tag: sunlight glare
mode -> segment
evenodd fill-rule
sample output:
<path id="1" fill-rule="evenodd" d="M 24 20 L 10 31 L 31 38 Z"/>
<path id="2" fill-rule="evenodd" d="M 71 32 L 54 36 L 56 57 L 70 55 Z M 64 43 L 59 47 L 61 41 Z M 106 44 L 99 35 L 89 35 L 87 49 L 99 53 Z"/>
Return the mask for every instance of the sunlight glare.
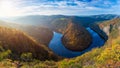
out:
<path id="1" fill-rule="evenodd" d="M 14 8 L 15 10 L 14 5 L 13 1 L 7 0 L 3 0 L 1 1 L 0 2 L 0 16 L 10 16 L 14 14 Z"/>

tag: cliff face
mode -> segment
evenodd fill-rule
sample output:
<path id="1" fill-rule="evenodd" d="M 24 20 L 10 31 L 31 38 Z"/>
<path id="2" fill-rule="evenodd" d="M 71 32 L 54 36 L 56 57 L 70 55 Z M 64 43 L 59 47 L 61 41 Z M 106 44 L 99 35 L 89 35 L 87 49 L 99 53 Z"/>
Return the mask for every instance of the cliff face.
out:
<path id="1" fill-rule="evenodd" d="M 110 27 L 107 27 L 103 29 L 101 29 L 98 25 L 94 23 L 95 24 L 91 24 L 89 27 L 97 33 L 106 41 L 108 40 L 108 36 L 106 35 L 109 33 L 105 33 L 108 32 L 108 28 Z M 105 30 L 106 32 L 103 31 Z"/>
<path id="2" fill-rule="evenodd" d="M 87 48 L 90 44 L 92 40 L 91 36 L 87 30 L 83 27 L 77 24 L 71 23 L 68 25 L 68 27 L 65 33 L 62 38 L 63 45 L 67 48 L 73 51 L 81 51 Z"/>
<path id="3" fill-rule="evenodd" d="M 105 21 L 99 24 L 100 29 L 104 31 L 109 37 L 114 36 L 120 34 L 119 29 L 120 31 L 120 18 L 115 18 L 117 19 L 113 19 L 111 20 Z M 115 33 L 116 33 L 116 34 L 115 35 Z"/>

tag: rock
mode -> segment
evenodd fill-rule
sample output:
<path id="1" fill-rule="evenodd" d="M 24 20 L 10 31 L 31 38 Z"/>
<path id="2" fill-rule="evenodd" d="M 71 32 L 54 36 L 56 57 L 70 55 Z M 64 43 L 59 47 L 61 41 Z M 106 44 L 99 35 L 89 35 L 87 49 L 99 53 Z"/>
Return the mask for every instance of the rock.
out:
<path id="1" fill-rule="evenodd" d="M 89 33 L 85 28 L 80 25 L 72 23 L 71 22 L 68 26 L 68 27 L 65 33 L 62 38 L 63 45 L 70 50 L 75 51 L 81 51 L 89 47 L 89 46 L 92 41 L 91 35 Z"/>
<path id="2" fill-rule="evenodd" d="M 91 24 L 89 27 L 97 33 L 100 35 L 98 36 L 101 36 L 106 42 L 108 39 L 108 38 L 107 34 L 109 34 L 109 33 L 105 33 L 104 30 L 107 32 L 108 32 L 108 28 L 110 27 L 107 27 L 103 29 L 101 29 L 98 25 L 94 23 L 95 24 Z"/>

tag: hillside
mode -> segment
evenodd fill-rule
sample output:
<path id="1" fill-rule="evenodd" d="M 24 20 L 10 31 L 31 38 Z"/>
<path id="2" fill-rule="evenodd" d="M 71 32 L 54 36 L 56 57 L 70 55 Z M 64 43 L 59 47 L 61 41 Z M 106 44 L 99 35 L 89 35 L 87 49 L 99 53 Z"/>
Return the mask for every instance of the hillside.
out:
<path id="1" fill-rule="evenodd" d="M 45 68 L 43 67 L 58 68 L 119 68 L 120 66 L 120 33 L 119 35 L 116 35 L 113 30 L 112 30 L 108 40 L 104 46 L 99 48 L 96 48 L 80 56 L 70 59 L 65 59 L 61 61 L 57 62 L 45 61 L 44 63 L 38 62 L 40 63 L 33 65 L 35 66 L 31 66 L 34 68 L 39 67 Z M 115 20 L 109 20 L 112 21 L 117 21 L 115 22 L 117 23 L 113 24 L 117 26 L 119 24 L 119 20 L 117 19 L 113 19 Z M 29 67 L 28 63 L 27 66 L 25 65 L 27 64 L 23 65 L 23 67 L 28 67 Z M 108 21 L 105 22 L 101 24 L 104 24 L 108 22 Z M 115 35 L 117 36 L 116 37 L 115 39 L 114 36 Z M 118 29 L 116 32 L 119 32 Z M 31 64 L 34 63 L 33 61 Z M 114 26 L 113 28 L 115 28 Z M 113 33 L 114 33 L 113 35 L 112 33 Z M 41 66 L 42 65 L 44 66 Z"/>
<path id="2" fill-rule="evenodd" d="M 0 0 L 0 68 L 120 68 L 120 0 Z"/>
<path id="3" fill-rule="evenodd" d="M 112 14 L 102 14 L 98 15 L 94 15 L 89 17 L 96 18 L 106 19 L 110 20 L 116 18 L 120 18 L 120 15 Z"/>
<path id="4" fill-rule="evenodd" d="M 48 16 L 42 15 L 33 15 L 23 16 L 12 18 L 4 19 L 6 20 L 13 21 L 11 22 L 16 22 L 24 24 L 26 24 L 31 25 L 29 24 L 36 25 L 40 25 L 38 24 L 43 25 L 41 24 L 46 25 L 52 23 L 56 20 L 63 18 L 63 19 L 67 19 L 71 18 L 71 19 L 76 21 L 78 24 L 78 22 L 85 26 L 89 26 L 87 25 L 95 22 L 97 22 L 107 20 L 108 20 L 119 17 L 119 15 L 109 14 L 102 14 L 100 15 L 83 16 L 72 16 L 58 15 L 52 15 Z M 85 23 L 82 23 L 83 22 Z"/>
<path id="5" fill-rule="evenodd" d="M 53 32 L 49 29 L 42 26 L 38 26 L 26 25 L 20 24 L 12 23 L 1 21 L 0 22 L 1 27 L 2 26 L 11 28 L 20 30 L 26 33 L 31 36 L 37 41 L 47 46 L 48 46 L 49 43 L 52 38 L 53 34 Z"/>
<path id="6" fill-rule="evenodd" d="M 106 30 L 106 29 L 106 26 L 110 27 L 107 30 L 109 30 L 108 39 L 104 46 L 99 48 L 95 48 L 88 52 L 80 56 L 72 58 L 66 58 L 60 61 L 55 61 L 53 60 L 60 59 L 62 58 L 57 57 L 50 51 L 41 43 L 36 43 L 38 42 L 32 40 L 34 39 L 32 38 L 25 33 L 22 32 L 14 29 L 2 27 L 0 29 L 1 30 L 0 33 L 1 36 L 0 37 L 6 44 L 7 42 L 7 45 L 5 45 L 3 43 L 0 45 L 5 47 L 0 47 L 0 63 L 0 67 L 13 67 L 30 68 L 119 68 L 120 66 L 120 36 L 119 32 L 120 24 L 120 19 L 118 18 L 114 19 L 111 20 L 107 21 L 106 21 L 99 23 L 98 24 L 101 30 Z M 18 55 L 22 54 L 23 55 L 16 58 L 20 59 L 22 60 L 17 60 L 9 57 L 11 57 L 11 51 L 12 53 L 12 57 L 14 57 L 14 55 Z M 26 42 L 31 42 L 30 44 L 25 42 L 25 40 L 29 40 Z M 23 48 L 22 45 L 27 46 L 27 48 Z M 32 53 L 34 58 L 31 59 L 31 54 Z M 48 59 L 43 61 L 37 59 Z M 16 41 L 13 40 L 8 40 L 11 39 L 16 39 Z M 23 40 L 20 40 L 21 38 L 24 39 L 24 43 Z M 18 46 L 13 46 L 13 44 L 15 44 Z M 24 61 L 23 60 L 23 59 L 28 59 Z M 12 46 L 11 47 L 7 46 L 8 45 Z M 20 38 L 18 37 L 20 34 Z M 107 34 L 105 31 L 104 32 Z M 18 42 L 19 44 L 17 44 Z M 16 47 L 18 47 L 19 46 L 19 48 Z M 22 49 L 19 49 L 20 48 Z M 17 51 L 18 50 L 20 51 Z M 36 57 L 37 56 L 39 57 Z M 28 61 L 29 60 L 31 61 Z"/>
<path id="7" fill-rule="evenodd" d="M 11 68 L 12 67 L 20 66 L 18 64 L 21 64 L 21 68 L 40 68 L 38 67 L 45 68 L 119 68 L 120 66 L 120 35 L 118 35 L 117 36 L 116 33 L 109 35 L 109 37 L 110 37 L 104 46 L 100 48 L 96 48 L 80 56 L 73 58 L 69 59 L 65 59 L 58 62 L 52 61 L 47 61 L 47 60 L 45 61 L 33 60 L 30 62 L 16 61 L 12 61 L 11 59 L 7 60 L 9 59 L 2 60 L 2 62 L 0 62 L 0 67 L 9 67 L 11 64 Z M 119 19 L 114 19 L 114 21 L 118 22 L 120 21 L 115 21 Z M 15 63 L 18 62 L 20 63 L 16 64 L 12 64 Z M 114 38 L 114 35 L 116 35 L 116 36 L 116 38 Z M 111 31 L 111 33 L 113 32 L 115 31 Z M 106 23 L 105 21 L 103 24 Z M 1 52 L 0 54 L 1 56 Z M 6 63 L 7 61 L 7 65 Z"/>
<path id="8" fill-rule="evenodd" d="M 64 68 L 68 67 L 66 68 L 73 68 L 71 67 L 80 68 L 119 68 L 120 66 L 120 29 L 119 31 L 120 23 L 120 18 L 115 18 L 117 19 L 109 20 L 110 21 L 105 21 L 99 24 L 99 25 L 101 29 L 107 27 L 105 26 L 110 26 L 108 27 L 112 26 L 112 28 L 108 30 L 110 30 L 110 31 L 109 35 L 108 40 L 104 46 L 100 48 L 96 48 L 91 51 L 86 53 L 81 56 L 71 59 L 66 59 L 62 61 L 61 60 L 58 64 L 58 67 Z"/>
<path id="9" fill-rule="evenodd" d="M 71 67 L 80 68 L 119 68 L 120 66 L 120 43 L 119 45 L 120 41 L 120 37 L 116 38 L 118 39 L 112 39 L 112 41 L 108 41 L 108 43 L 112 43 L 110 45 L 106 44 L 106 45 L 103 46 L 105 47 L 97 48 L 96 48 L 89 52 L 81 56 L 71 59 L 67 59 L 62 61 L 58 63 L 58 67 L 64 68 L 68 67 L 66 68 L 73 68 Z"/>
<path id="10" fill-rule="evenodd" d="M 35 26 L 27 26 L 23 28 L 19 27 L 21 28 L 18 28 L 18 29 L 23 31 L 31 36 L 39 42 L 47 46 L 48 46 L 48 45 L 51 40 L 53 36 L 53 31 L 47 28 L 40 26 L 39 27 Z"/>
<path id="11" fill-rule="evenodd" d="M 55 31 L 60 32 L 64 34 L 66 30 L 68 25 L 69 25 L 69 20 L 71 19 L 63 18 L 59 18 L 54 20 L 50 23 L 51 27 L 48 27 L 51 29 Z"/>
<path id="12" fill-rule="evenodd" d="M 108 21 L 101 22 L 99 25 L 101 29 L 105 32 L 106 32 L 106 33 L 108 36 L 114 38 L 112 37 L 116 38 L 117 38 L 117 37 L 120 33 L 120 18 L 115 18 L 117 19 L 113 19 Z"/>
<path id="13" fill-rule="evenodd" d="M 16 60 L 20 59 L 20 57 L 24 54 L 30 53 L 32 55 L 30 56 L 36 59 L 43 60 L 49 59 L 48 60 L 50 59 L 57 60 L 59 60 L 56 58 L 59 58 L 50 51 L 49 50 L 46 46 L 45 48 L 45 45 L 44 45 L 40 43 L 39 43 L 31 37 L 25 33 L 24 33 L 21 31 L 15 29 L 3 27 L 0 26 L 0 47 L 2 48 L 1 51 L 8 50 L 10 50 L 11 51 L 10 58 L 14 59 L 18 59 Z"/>
<path id="14" fill-rule="evenodd" d="M 90 34 L 83 26 L 76 24 L 72 23 L 72 21 L 71 21 L 66 30 L 62 38 L 62 43 L 63 41 L 64 46 L 70 50 L 75 51 L 80 51 L 85 50 L 88 46 L 89 48 L 90 43 L 91 45 L 92 39 L 92 38 Z"/>
<path id="15" fill-rule="evenodd" d="M 98 22 L 109 20 L 120 16 L 116 15 L 113 15 L 107 14 L 109 15 L 100 15 L 86 16 L 72 16 L 58 15 L 52 15 L 48 16 L 42 15 L 35 15 L 23 16 L 12 18 L 4 19 L 15 23 L 16 23 L 16 22 L 20 24 L 29 25 L 39 26 L 43 26 L 55 31 L 57 31 L 63 33 L 64 33 L 65 28 L 66 30 L 66 25 L 67 25 L 69 21 L 67 20 L 73 20 L 75 24 L 76 23 L 79 24 L 85 27 L 87 27 L 91 24 Z"/>

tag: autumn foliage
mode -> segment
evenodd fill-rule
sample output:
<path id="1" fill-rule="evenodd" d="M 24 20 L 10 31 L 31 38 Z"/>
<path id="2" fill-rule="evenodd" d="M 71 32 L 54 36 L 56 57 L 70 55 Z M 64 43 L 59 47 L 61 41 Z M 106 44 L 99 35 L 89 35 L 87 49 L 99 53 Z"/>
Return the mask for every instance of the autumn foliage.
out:
<path id="1" fill-rule="evenodd" d="M 21 54 L 26 53 L 32 53 L 33 57 L 34 58 L 42 60 L 50 59 L 54 59 L 58 56 L 53 55 L 53 53 L 49 51 L 47 47 L 44 47 L 46 46 L 40 43 L 36 42 L 36 40 L 34 40 L 34 39 L 23 32 L 15 29 L 3 27 L 0 27 L 0 43 L 3 48 L 7 50 L 8 50 L 8 49 L 12 51 L 12 53 L 11 58 L 12 56 L 15 60 L 16 59 L 20 58 Z"/>

